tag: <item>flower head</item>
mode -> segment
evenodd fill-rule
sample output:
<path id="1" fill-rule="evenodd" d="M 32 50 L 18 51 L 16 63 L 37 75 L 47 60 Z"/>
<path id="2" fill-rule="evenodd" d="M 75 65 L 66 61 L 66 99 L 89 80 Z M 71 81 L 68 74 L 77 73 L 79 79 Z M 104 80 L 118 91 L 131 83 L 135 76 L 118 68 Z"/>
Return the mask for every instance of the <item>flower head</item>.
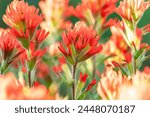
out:
<path id="1" fill-rule="evenodd" d="M 80 81 L 84 83 L 86 83 L 86 78 L 87 80 L 88 75 L 86 74 L 83 75 L 81 71 L 80 73 Z"/>
<path id="2" fill-rule="evenodd" d="M 95 27 L 97 31 L 101 30 L 105 26 L 106 20 L 108 16 L 109 15 L 114 12 L 114 10 L 116 7 L 116 2 L 119 0 L 82 0 L 82 3 L 76 6 L 76 8 L 72 10 L 72 15 L 79 18 L 80 19 L 86 22 L 88 23 L 86 24 L 93 25 L 98 25 Z"/>
<path id="3" fill-rule="evenodd" d="M 33 6 L 29 6 L 28 3 L 24 2 L 24 0 L 14 0 L 7 8 L 6 13 L 3 17 L 4 22 L 9 26 L 15 30 L 19 33 L 20 30 L 20 34 L 22 33 L 23 34 L 27 33 L 27 30 L 29 31 L 28 33 L 31 34 L 29 33 L 34 33 L 34 32 L 37 27 L 41 22 L 43 20 L 43 16 L 42 15 L 38 15 L 38 11 L 40 11 Z M 22 35 L 20 35 L 20 36 L 24 36 Z"/>
<path id="4" fill-rule="evenodd" d="M 96 83 L 96 79 L 93 79 L 91 83 L 87 86 L 86 91 L 89 91 Z"/>
<path id="5" fill-rule="evenodd" d="M 127 20 L 134 23 L 138 22 L 141 18 L 146 10 L 149 8 L 150 4 L 150 2 L 146 2 L 145 0 L 125 0 L 121 1 L 119 6 L 116 10 L 117 13 L 125 20 Z"/>
<path id="6" fill-rule="evenodd" d="M 4 22 L 9 26 L 11 27 L 10 34 L 16 37 L 20 41 L 24 48 L 28 49 L 30 44 L 30 40 L 34 39 L 32 38 L 37 38 L 38 35 L 38 41 L 39 43 L 47 37 L 48 34 L 49 33 L 43 30 L 39 30 L 37 31 L 39 25 L 42 21 L 43 20 L 43 16 L 38 14 L 39 10 L 35 7 L 33 6 L 29 6 L 27 2 L 24 2 L 24 0 L 13 0 L 9 6 L 8 6 L 6 10 L 6 14 L 3 17 Z M 36 37 L 33 36 L 37 35 L 36 36 Z"/>
<path id="7" fill-rule="evenodd" d="M 69 0 L 41 0 L 39 3 L 39 7 L 41 8 L 42 12 L 43 13 L 45 17 L 44 16 L 45 20 L 41 23 L 41 27 L 47 30 L 50 30 L 55 33 L 55 32 L 59 31 L 67 26 L 70 22 L 68 21 L 66 21 L 66 14 L 67 14 L 66 10 L 68 7 Z"/>
<path id="8" fill-rule="evenodd" d="M 83 61 L 98 53 L 102 50 L 102 46 L 98 44 L 99 36 L 97 36 L 96 31 L 94 31 L 91 27 L 87 27 L 83 22 L 77 22 L 73 28 L 69 28 L 67 31 L 62 34 L 63 41 L 60 45 L 59 48 L 60 50 L 64 55 L 70 64 L 75 64 L 75 63 Z"/>
<path id="9" fill-rule="evenodd" d="M 98 93 L 102 98 L 103 99 L 118 99 L 118 96 L 120 92 L 120 88 L 121 86 L 127 79 L 123 77 L 121 73 L 119 71 L 118 73 L 111 68 L 113 67 L 107 67 L 106 71 L 103 73 L 97 87 L 97 91 Z"/>

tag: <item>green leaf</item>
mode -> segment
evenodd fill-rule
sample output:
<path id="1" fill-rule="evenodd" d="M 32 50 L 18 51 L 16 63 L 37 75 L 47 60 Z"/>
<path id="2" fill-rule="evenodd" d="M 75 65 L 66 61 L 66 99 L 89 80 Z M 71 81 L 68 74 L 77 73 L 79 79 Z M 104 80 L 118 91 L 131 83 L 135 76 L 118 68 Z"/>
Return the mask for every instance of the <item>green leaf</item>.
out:
<path id="1" fill-rule="evenodd" d="M 36 60 L 33 59 L 28 62 L 28 67 L 29 71 L 33 70 L 34 66 L 35 68 Z"/>
<path id="2" fill-rule="evenodd" d="M 70 83 L 74 82 L 73 81 L 72 76 L 72 74 L 70 70 L 68 65 L 67 64 L 63 64 L 62 67 L 62 69 L 66 78 L 66 81 Z"/>
<path id="3" fill-rule="evenodd" d="M 87 45 L 79 54 L 77 57 L 77 61 L 81 62 L 83 57 L 84 57 L 89 50 L 90 49 L 90 45 Z"/>
<path id="4" fill-rule="evenodd" d="M 21 43 L 24 48 L 29 49 L 30 43 L 28 39 L 24 38 L 18 38 L 18 39 Z"/>
<path id="5" fill-rule="evenodd" d="M 71 44 L 70 46 L 72 54 L 72 57 L 75 64 L 76 61 L 76 55 L 77 57 L 76 49 L 74 45 L 75 44 Z"/>
<path id="6" fill-rule="evenodd" d="M 144 50 L 144 49 L 143 47 L 142 49 L 138 50 L 135 55 L 134 58 L 136 61 L 139 57 L 140 56 L 143 54 Z"/>
<path id="7" fill-rule="evenodd" d="M 67 79 L 63 76 L 64 75 L 58 74 L 60 77 L 64 82 L 66 84 L 71 87 L 73 82 L 73 78 L 71 81 L 65 80 Z"/>
<path id="8" fill-rule="evenodd" d="M 78 79 L 78 84 L 77 82 L 75 93 L 76 91 L 75 95 L 76 93 L 76 98 L 80 96 L 81 94 L 81 92 L 85 85 L 85 83 L 84 83 L 79 80 Z"/>
<path id="9" fill-rule="evenodd" d="M 76 99 L 79 100 L 83 100 L 86 96 L 88 93 L 88 91 L 86 91 L 82 92 L 82 94 Z"/>

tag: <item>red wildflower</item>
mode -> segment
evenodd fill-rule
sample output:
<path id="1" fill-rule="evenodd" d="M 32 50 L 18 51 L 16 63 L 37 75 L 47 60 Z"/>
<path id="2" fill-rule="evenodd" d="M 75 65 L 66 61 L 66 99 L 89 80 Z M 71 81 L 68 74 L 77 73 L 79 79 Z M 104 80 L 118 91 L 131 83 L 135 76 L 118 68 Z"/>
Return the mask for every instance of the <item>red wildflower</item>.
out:
<path id="1" fill-rule="evenodd" d="M 15 38 L 11 37 L 6 30 L 1 30 L 0 33 L 0 49 L 2 52 L 2 56 L 3 60 L 9 60 L 6 62 L 10 62 L 9 64 L 13 62 L 15 58 L 16 59 L 24 50 L 23 49 Z"/>
<path id="2" fill-rule="evenodd" d="M 38 41 L 38 44 L 42 42 L 48 35 L 49 33 L 43 30 L 38 30 L 37 32 L 37 29 L 39 25 L 42 21 L 43 20 L 43 16 L 42 15 L 38 15 L 39 10 L 37 9 L 33 6 L 29 6 L 28 3 L 24 2 L 24 0 L 14 0 L 7 8 L 6 13 L 3 17 L 4 22 L 9 26 L 11 27 L 10 34 L 16 37 L 20 41 L 24 48 L 29 49 L 30 41 L 30 40 L 35 39 L 35 41 Z M 35 36 L 37 37 L 34 37 Z"/>
<path id="3" fill-rule="evenodd" d="M 83 75 L 81 71 L 80 73 L 80 81 L 84 83 L 86 83 L 86 78 L 87 80 L 88 75 L 86 74 Z"/>
<path id="4" fill-rule="evenodd" d="M 43 85 L 36 83 L 38 82 L 34 83 L 34 87 L 31 88 L 27 87 L 18 80 L 17 79 L 13 74 L 8 74 L 4 76 L 0 76 L 0 99 L 3 100 L 10 100 L 8 99 L 15 100 L 34 100 L 32 99 L 37 100 L 35 99 L 40 100 L 49 99 L 49 100 L 53 99 L 53 100 L 57 98 L 56 96 L 57 92 L 56 90 L 56 92 L 52 94 L 50 89 L 48 89 Z M 53 90 L 52 92 L 54 92 Z"/>
<path id="5" fill-rule="evenodd" d="M 91 28 L 92 27 L 88 27 L 82 22 L 78 22 L 71 30 L 71 28 L 66 31 L 68 32 L 64 32 L 62 35 L 63 41 L 60 45 L 59 48 L 60 50 L 64 55 L 70 64 L 75 64 L 75 63 L 83 61 L 98 53 L 102 50 L 102 45 L 100 45 L 98 44 L 99 36 L 97 36 L 96 31 Z M 63 43 L 64 41 L 64 45 Z"/>
<path id="6" fill-rule="evenodd" d="M 114 10 L 116 7 L 116 2 L 119 0 L 82 0 L 82 3 L 80 4 L 74 9 L 72 14 L 77 17 L 84 20 L 90 20 L 85 18 L 87 18 L 87 14 L 89 11 L 91 15 L 95 17 L 96 17 L 100 16 L 103 20 L 102 19 L 102 23 L 105 23 L 107 16 L 114 12 Z"/>
<path id="7" fill-rule="evenodd" d="M 42 79 L 46 78 L 49 74 L 49 70 L 50 72 L 48 64 L 44 63 L 45 62 L 40 62 L 37 66 L 37 74 L 36 72 L 37 77 Z"/>
<path id="8" fill-rule="evenodd" d="M 125 20 L 126 20 L 130 21 L 134 23 L 140 20 L 140 19 L 144 13 L 146 9 L 147 10 L 148 9 L 150 4 L 149 2 L 145 2 L 145 0 L 124 0 L 122 1 L 121 1 L 119 6 L 116 10 L 117 13 Z"/>
<path id="9" fill-rule="evenodd" d="M 45 40 L 49 34 L 49 32 L 44 30 L 37 30 L 36 33 L 35 39 L 34 37 L 33 40 L 36 44 L 37 45 L 42 43 L 44 39 Z"/>
<path id="10" fill-rule="evenodd" d="M 7 8 L 6 13 L 3 17 L 3 19 L 6 24 L 12 28 L 12 32 L 14 32 L 13 34 L 18 37 L 18 36 L 21 37 L 26 37 L 26 36 L 31 38 L 32 37 L 35 30 L 39 25 L 43 19 L 43 16 L 42 15 L 38 15 L 39 10 L 37 9 L 33 6 L 29 6 L 27 2 L 24 2 L 24 0 L 14 0 Z"/>
<path id="11" fill-rule="evenodd" d="M 64 57 L 63 56 L 59 58 L 58 57 L 59 62 L 61 65 L 66 64 L 66 61 Z"/>
<path id="12" fill-rule="evenodd" d="M 89 91 L 96 83 L 96 79 L 93 79 L 95 80 L 91 80 L 93 81 L 87 86 L 86 91 Z"/>
<path id="13" fill-rule="evenodd" d="M 40 86 L 40 82 L 36 81 L 34 83 L 33 81 L 33 86 L 36 87 Z"/>
<path id="14" fill-rule="evenodd" d="M 60 74 L 58 73 L 62 72 L 62 68 L 59 64 L 58 66 L 53 66 L 53 68 L 52 68 L 55 73 Z"/>

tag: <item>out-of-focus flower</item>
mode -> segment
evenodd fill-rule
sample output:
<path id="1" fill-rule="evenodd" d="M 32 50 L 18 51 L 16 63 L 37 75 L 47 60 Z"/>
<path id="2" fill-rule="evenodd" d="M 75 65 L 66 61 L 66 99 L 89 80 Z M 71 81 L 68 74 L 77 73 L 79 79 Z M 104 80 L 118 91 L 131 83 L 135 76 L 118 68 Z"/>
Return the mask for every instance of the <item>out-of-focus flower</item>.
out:
<path id="1" fill-rule="evenodd" d="M 93 26 L 97 26 L 95 27 L 94 27 L 98 33 L 99 29 L 100 30 L 102 31 L 103 27 L 104 29 L 105 27 L 106 20 L 108 16 L 109 15 L 114 12 L 114 10 L 116 7 L 116 2 L 119 0 L 82 0 L 82 3 L 78 5 L 77 6 L 76 8 L 72 10 L 72 15 L 74 15 L 76 17 L 80 18 L 82 20 L 88 22 L 86 23 Z"/>
<path id="2" fill-rule="evenodd" d="M 82 22 L 77 22 L 73 28 L 69 28 L 67 31 L 62 34 L 63 42 L 61 43 L 60 44 L 59 48 L 62 53 L 63 53 L 67 60 L 70 64 L 76 64 L 77 62 L 81 62 L 89 58 L 98 53 L 102 50 L 102 45 L 100 45 L 98 44 L 99 36 L 98 37 L 96 31 L 91 28 L 93 27 L 88 27 Z"/>
<path id="3" fill-rule="evenodd" d="M 145 72 L 137 72 L 136 75 L 132 76 L 132 83 L 126 83 L 121 86 L 120 90 L 121 90 L 119 95 L 119 99 L 128 100 L 149 100 L 150 98 L 149 91 L 150 93 L 150 79 L 149 75 L 146 75 Z"/>
<path id="4" fill-rule="evenodd" d="M 101 78 L 98 84 L 97 90 L 98 94 L 103 98 L 101 99 L 114 99 L 112 100 L 121 99 L 150 99 L 150 95 L 148 95 L 148 94 L 150 87 L 150 79 L 146 72 L 141 72 L 137 71 L 135 75 L 131 76 L 128 77 L 124 76 L 119 72 L 114 71 L 110 66 L 107 70 L 106 68 L 106 72 L 102 74 Z"/>
<path id="5" fill-rule="evenodd" d="M 61 53 L 60 52 L 60 51 L 58 47 L 59 47 L 59 43 L 57 42 L 55 42 L 55 43 L 49 46 L 49 48 L 48 53 L 52 56 L 56 56 Z"/>
<path id="6" fill-rule="evenodd" d="M 11 99 L 20 100 L 34 100 L 32 99 L 42 100 L 46 99 L 50 100 L 54 100 L 59 97 L 58 96 L 57 93 L 55 93 L 51 94 L 51 91 L 45 87 L 46 86 L 40 84 L 31 88 L 27 87 L 23 85 L 15 78 L 13 74 L 8 74 L 4 76 L 0 76 L 0 99 L 5 100 L 6 98 L 6 100 L 10 99 L 13 100 Z"/>
<path id="7" fill-rule="evenodd" d="M 97 87 L 97 91 L 98 93 L 102 98 L 103 99 L 118 99 L 118 96 L 120 92 L 120 88 L 123 83 L 125 79 L 119 71 L 118 73 L 111 68 L 112 67 L 107 67 L 106 71 L 103 73 Z"/>
<path id="8" fill-rule="evenodd" d="M 150 2 L 145 0 L 124 0 L 122 1 L 121 1 L 119 6 L 116 10 L 116 11 L 124 20 L 129 21 L 133 23 L 137 23 L 141 18 L 146 10 L 149 8 L 150 4 Z"/>
<path id="9" fill-rule="evenodd" d="M 65 65 L 66 67 L 66 61 L 64 57 L 63 56 L 58 58 L 59 64 L 54 66 L 53 67 L 53 71 L 58 74 L 62 72 L 63 72 L 63 66 Z"/>
<path id="10" fill-rule="evenodd" d="M 104 62 L 107 64 L 111 63 L 111 61 L 116 61 L 120 63 L 124 61 L 122 60 L 125 60 L 125 56 L 124 55 L 128 52 L 129 48 L 124 39 L 123 38 L 123 37 L 114 26 L 112 26 L 110 27 L 112 35 L 108 41 L 103 45 L 105 48 L 103 48 L 102 53 L 103 54 L 107 56 L 113 56 L 111 57 Z"/>
<path id="11" fill-rule="evenodd" d="M 45 22 L 44 20 L 41 24 L 41 27 L 45 29 L 55 33 L 55 32 L 59 32 L 62 29 L 66 28 L 70 23 L 69 21 L 66 21 L 66 14 L 67 14 L 66 10 L 68 7 L 69 0 L 41 0 L 39 3 L 39 7 L 41 8 L 42 12 L 43 13 L 45 17 Z"/>
<path id="12" fill-rule="evenodd" d="M 49 76 L 50 69 L 48 65 L 47 64 L 43 62 L 39 62 L 39 64 L 37 66 L 37 71 L 36 76 L 39 78 L 44 79 L 48 76 Z"/>
<path id="13" fill-rule="evenodd" d="M 135 26 L 132 25 L 134 24 L 127 25 L 130 23 L 125 22 L 124 20 L 120 21 L 115 19 L 111 19 L 107 24 L 107 25 L 112 26 L 114 26 L 117 30 L 122 36 L 126 43 L 129 47 L 133 48 L 133 43 L 135 46 L 137 50 L 138 48 L 139 50 L 140 46 L 142 39 L 142 30 L 138 28 Z M 132 28 L 134 27 L 134 29 Z"/>

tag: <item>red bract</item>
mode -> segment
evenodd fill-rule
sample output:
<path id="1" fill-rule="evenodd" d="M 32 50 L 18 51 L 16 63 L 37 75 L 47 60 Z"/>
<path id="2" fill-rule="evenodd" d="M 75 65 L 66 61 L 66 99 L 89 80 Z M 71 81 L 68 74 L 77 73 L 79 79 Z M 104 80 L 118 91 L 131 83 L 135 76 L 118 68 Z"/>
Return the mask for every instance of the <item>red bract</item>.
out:
<path id="1" fill-rule="evenodd" d="M 26 35 L 30 36 L 33 35 L 34 32 L 37 27 L 41 22 L 43 20 L 43 16 L 42 15 L 38 15 L 39 10 L 37 9 L 33 6 L 29 6 L 28 3 L 24 2 L 24 0 L 14 0 L 7 8 L 6 13 L 3 17 L 4 22 L 13 29 L 17 36 L 19 35 L 20 37 L 24 37 Z"/>
<path id="2" fill-rule="evenodd" d="M 45 41 L 45 39 L 49 34 L 50 33 L 44 30 L 37 30 L 36 35 L 33 41 L 35 41 L 36 44 L 39 44 L 43 42 L 44 39 Z"/>
<path id="3" fill-rule="evenodd" d="M 12 62 L 11 59 L 13 60 L 17 58 L 23 51 L 23 49 L 15 38 L 11 37 L 6 30 L 1 30 L 0 33 L 0 49 L 2 52 L 2 58 L 5 60 L 10 59 L 8 60 Z"/>
<path id="4" fill-rule="evenodd" d="M 96 83 L 96 79 L 93 79 L 95 80 L 91 80 L 93 81 L 87 86 L 86 91 L 89 91 Z"/>
<path id="5" fill-rule="evenodd" d="M 124 54 L 125 58 L 125 60 L 128 64 L 129 63 L 132 61 L 132 54 L 130 53 L 126 53 Z"/>
<path id="6" fill-rule="evenodd" d="M 41 40 L 41 36 L 42 34 L 42 40 L 44 39 L 43 37 L 46 37 L 48 34 L 44 31 L 39 31 L 36 33 L 37 28 L 42 21 L 43 20 L 43 16 L 42 15 L 38 15 L 39 10 L 37 9 L 33 6 L 29 6 L 28 3 L 24 2 L 24 0 L 14 0 L 7 8 L 6 13 L 3 17 L 4 22 L 9 26 L 11 27 L 10 34 L 16 37 L 20 41 L 24 48 L 28 49 L 30 44 L 29 44 L 30 42 L 29 41 L 33 39 L 34 34 L 38 34 L 37 35 L 38 37 L 40 33 L 41 34 L 40 37 L 39 37 Z"/>
<path id="7" fill-rule="evenodd" d="M 59 48 L 60 50 L 64 55 L 70 64 L 77 64 L 75 63 L 83 61 L 98 53 L 102 50 L 102 45 L 99 45 L 98 43 L 99 37 L 96 32 L 96 31 L 91 28 L 92 27 L 88 27 L 82 22 L 77 22 L 73 28 L 69 28 L 67 31 L 62 34 L 63 42 L 61 43 L 60 44 Z"/>
<path id="8" fill-rule="evenodd" d="M 80 81 L 84 83 L 86 83 L 86 78 L 87 80 L 88 75 L 86 74 L 83 75 L 81 71 L 80 73 Z"/>
<path id="9" fill-rule="evenodd" d="M 76 17 L 83 19 L 87 18 L 86 17 L 85 14 L 87 10 L 91 10 L 89 11 L 95 16 L 99 15 L 105 19 L 106 21 L 106 17 L 114 11 L 112 10 L 116 8 L 116 2 L 119 0 L 82 0 L 82 4 L 79 4 L 75 9 L 73 13 Z"/>

